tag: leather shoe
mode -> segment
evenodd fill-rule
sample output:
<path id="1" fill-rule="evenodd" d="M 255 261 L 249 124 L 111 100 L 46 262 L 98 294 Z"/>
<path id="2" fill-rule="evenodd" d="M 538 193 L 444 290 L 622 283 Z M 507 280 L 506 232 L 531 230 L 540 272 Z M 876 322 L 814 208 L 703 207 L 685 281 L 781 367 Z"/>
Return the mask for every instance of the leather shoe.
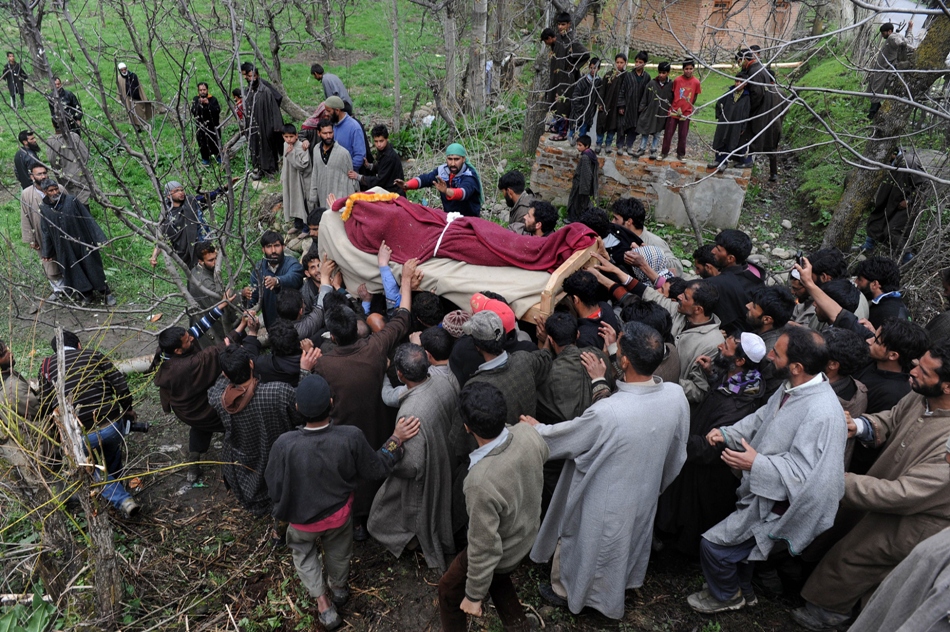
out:
<path id="1" fill-rule="evenodd" d="M 357 523 L 353 529 L 353 537 L 354 541 L 361 542 L 368 540 L 369 535 L 365 524 Z"/>
<path id="2" fill-rule="evenodd" d="M 539 587 L 539 593 L 541 597 L 551 605 L 559 607 L 568 607 L 568 601 L 555 593 L 551 584 L 541 584 Z"/>

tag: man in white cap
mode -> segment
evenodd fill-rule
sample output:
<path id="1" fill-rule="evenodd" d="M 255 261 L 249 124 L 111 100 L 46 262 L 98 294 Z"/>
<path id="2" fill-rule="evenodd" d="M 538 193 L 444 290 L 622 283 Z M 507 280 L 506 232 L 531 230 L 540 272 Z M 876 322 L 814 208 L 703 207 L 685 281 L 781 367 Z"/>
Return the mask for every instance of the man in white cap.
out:
<path id="1" fill-rule="evenodd" d="M 137 75 L 133 72 L 129 71 L 127 66 L 124 62 L 120 62 L 117 67 L 119 73 L 117 78 L 118 92 L 119 96 L 126 108 L 130 112 L 130 116 L 139 114 L 135 109 L 135 102 L 146 101 L 145 96 Z"/>
<path id="2" fill-rule="evenodd" d="M 686 461 L 679 476 L 661 496 L 657 512 L 656 527 L 658 537 L 687 555 L 697 556 L 702 533 L 722 520 L 735 509 L 735 491 L 740 482 L 719 457 L 721 450 L 708 444 L 704 438 L 711 430 L 731 425 L 753 412 L 764 403 L 764 382 L 759 369 L 767 353 L 765 342 L 757 334 L 746 332 L 726 338 L 718 347 L 718 355 L 713 358 L 704 354 L 696 360 L 708 377 L 710 385 L 709 394 L 690 414 L 690 433 L 686 445 Z"/>
<path id="3" fill-rule="evenodd" d="M 338 96 L 331 96 L 324 102 L 327 112 L 327 116 L 333 124 L 334 137 L 337 143 L 346 148 L 352 158 L 352 169 L 358 172 L 366 160 L 366 137 L 362 126 L 351 116 L 346 113 L 344 100 Z"/>

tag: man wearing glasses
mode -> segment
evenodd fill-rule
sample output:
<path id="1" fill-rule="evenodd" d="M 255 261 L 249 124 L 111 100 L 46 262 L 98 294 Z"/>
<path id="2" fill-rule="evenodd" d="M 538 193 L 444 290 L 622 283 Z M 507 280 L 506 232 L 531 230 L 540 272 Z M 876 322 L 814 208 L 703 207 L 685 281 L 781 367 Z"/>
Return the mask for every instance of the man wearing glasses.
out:
<path id="1" fill-rule="evenodd" d="M 48 178 L 48 170 L 46 166 L 41 164 L 34 164 L 29 173 L 33 184 L 22 190 L 20 203 L 21 213 L 21 240 L 39 254 L 43 245 L 42 238 L 42 218 L 40 212 L 40 206 L 46 193 L 39 188 L 39 183 Z M 53 291 L 46 300 L 50 301 L 59 299 L 64 290 L 61 267 L 56 260 L 42 261 L 44 272 L 52 287 Z M 60 185 L 61 193 L 66 193 L 65 189 Z"/>

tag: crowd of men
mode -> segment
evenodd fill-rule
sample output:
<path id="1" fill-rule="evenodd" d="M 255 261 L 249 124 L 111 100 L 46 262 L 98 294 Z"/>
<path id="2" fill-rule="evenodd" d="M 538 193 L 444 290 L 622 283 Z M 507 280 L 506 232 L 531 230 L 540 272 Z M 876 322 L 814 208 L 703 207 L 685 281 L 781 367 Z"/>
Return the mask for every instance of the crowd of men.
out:
<path id="1" fill-rule="evenodd" d="M 926 583 L 920 567 L 942 565 L 950 545 L 942 532 L 950 522 L 950 306 L 924 327 L 910 320 L 897 261 L 870 255 L 849 271 L 844 253 L 825 248 L 800 259 L 780 283 L 749 259 L 753 245 L 747 233 L 730 228 L 693 253 L 695 276 L 687 277 L 668 243 L 647 228 L 645 207 L 635 198 L 618 199 L 608 212 L 595 206 L 596 189 L 574 189 L 568 218 L 594 230 L 605 246 L 594 263 L 563 280 L 564 299 L 548 317 L 521 324 L 502 292 L 482 291 L 461 306 L 419 288 L 423 273 L 411 259 L 396 280 L 385 241 L 377 254 L 382 294 L 345 286 L 337 264 L 314 248 L 298 260 L 286 253 L 283 234 L 266 230 L 247 286 L 236 296 L 218 286 L 213 273 L 218 256 L 205 212 L 217 191 L 193 197 L 174 180 L 166 184 L 153 265 L 164 255 L 189 270 L 189 285 L 205 311 L 190 324 L 161 331 L 151 370 L 163 407 L 190 428 L 186 480 L 198 482 L 215 433 L 224 435 L 221 473 L 236 502 L 252 514 L 273 516 L 275 543 L 285 543 L 327 629 L 338 628 L 349 596 L 354 543 L 374 537 L 396 558 L 417 550 L 442 576 L 437 589 L 442 629 L 462 631 L 490 597 L 507 630 L 532 627 L 510 576 L 526 559 L 551 566 L 538 592 L 548 603 L 578 613 L 588 606 L 615 620 L 624 617 L 625 590 L 643 585 L 652 552 L 667 546 L 699 559 L 707 583 L 684 600 L 697 612 L 709 614 L 755 606 L 759 596 L 799 590 L 805 603 L 790 616 L 806 630 L 834 629 L 856 617 L 946 616 L 921 592 L 917 606 L 875 588 L 895 577 Z M 317 237 L 325 203 L 375 186 L 392 192 L 434 187 L 445 211 L 478 217 L 483 203 L 482 179 L 461 143 L 448 146 L 445 165 L 407 180 L 382 124 L 371 129 L 375 158 L 343 83 L 316 64 L 311 70 L 327 92 L 323 105 L 301 130 L 282 121 L 277 91 L 246 64 L 241 118 L 259 177 L 281 173 L 285 217 L 301 233 Z M 140 426 L 125 379 L 108 360 L 68 331 L 41 365 L 38 392 L 14 368 L 13 352 L 0 341 L 4 413 L 39 420 L 55 406 L 59 373 L 108 481 L 102 495 L 128 518 L 140 508 L 121 482 L 124 435 Z M 38 251 L 55 292 L 111 298 L 96 245 L 106 240 L 88 211 L 89 181 L 70 168 L 82 138 L 67 128 L 48 144 L 50 154 L 41 162 L 33 134 L 21 133 L 23 176 L 23 239 Z M 596 154 L 617 139 L 618 151 L 656 149 L 658 129 L 628 114 L 664 91 L 670 78 L 644 79 L 644 53 L 629 73 L 621 55 L 604 87 L 615 126 L 593 148 L 582 118 L 576 142 L 596 173 Z M 523 174 L 511 170 L 498 180 L 513 232 L 543 240 L 557 230 L 558 211 L 529 192 Z M 221 157 L 214 122 L 220 111 L 203 84 L 193 106 L 203 161 Z M 684 71 L 680 102 L 665 119 L 664 155 L 677 128 L 682 150 L 698 85 Z M 543 36 L 558 61 L 587 54 L 559 18 L 559 32 Z M 744 72 L 760 73 L 756 51 L 743 51 Z M 591 65 L 583 87 L 595 92 L 597 66 Z M 126 87 L 138 85 L 126 67 L 119 70 Z M 950 268 L 940 278 L 950 301 Z"/>

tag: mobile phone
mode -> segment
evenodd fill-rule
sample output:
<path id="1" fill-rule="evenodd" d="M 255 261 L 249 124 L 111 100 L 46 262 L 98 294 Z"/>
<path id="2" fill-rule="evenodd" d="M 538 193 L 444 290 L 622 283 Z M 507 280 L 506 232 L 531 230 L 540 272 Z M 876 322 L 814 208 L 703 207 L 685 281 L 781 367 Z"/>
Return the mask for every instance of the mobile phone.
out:
<path id="1" fill-rule="evenodd" d="M 799 266 L 803 266 L 804 259 L 802 250 L 798 250 L 796 253 L 795 257 L 795 261 Z"/>

